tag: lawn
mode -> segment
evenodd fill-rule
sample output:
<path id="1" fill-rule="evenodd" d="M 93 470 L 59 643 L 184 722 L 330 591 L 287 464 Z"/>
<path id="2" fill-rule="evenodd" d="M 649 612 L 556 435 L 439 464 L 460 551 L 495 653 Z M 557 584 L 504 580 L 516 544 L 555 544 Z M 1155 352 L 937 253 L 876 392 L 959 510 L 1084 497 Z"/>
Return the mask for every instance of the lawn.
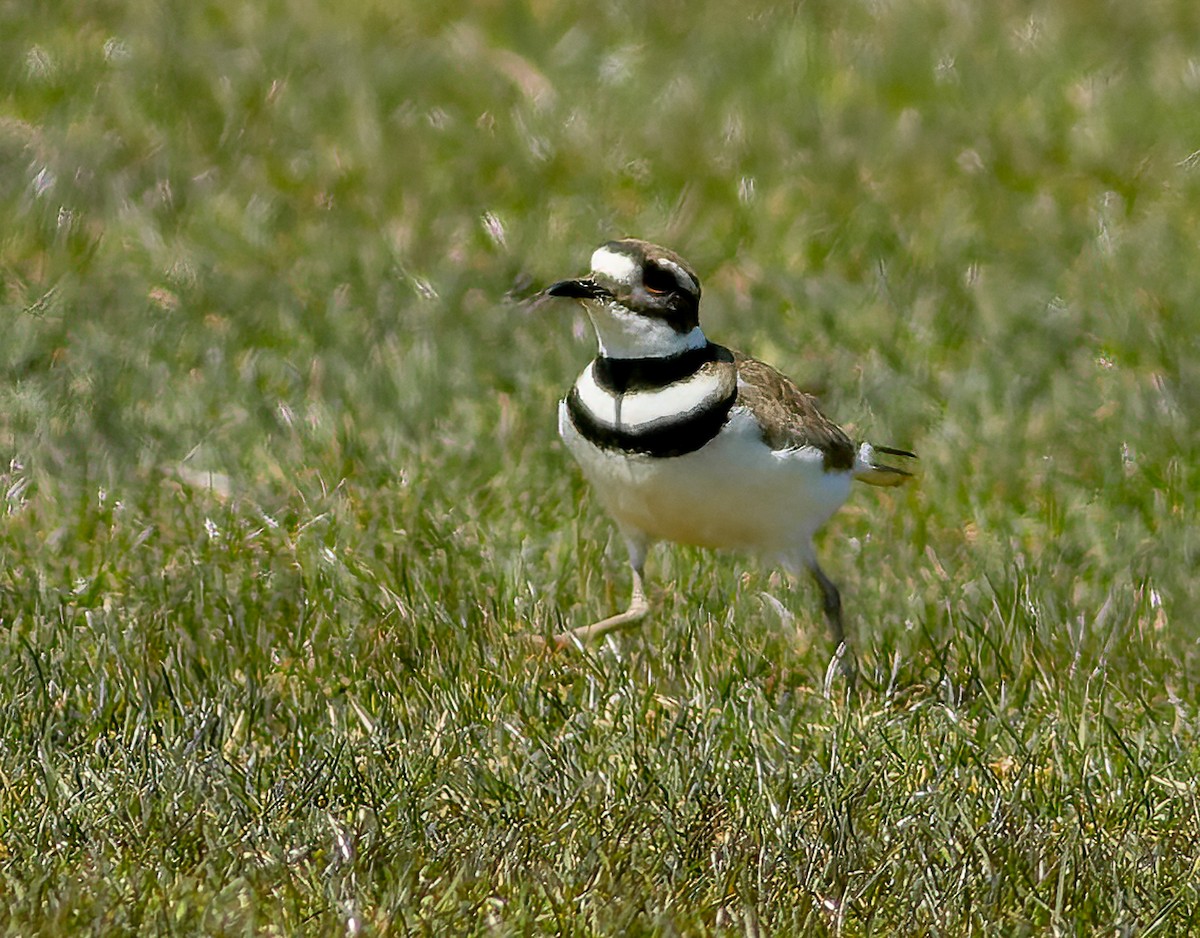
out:
<path id="1" fill-rule="evenodd" d="M 0 3 L 0 934 L 1177 935 L 1200 932 L 1200 25 L 1187 0 L 1142 4 L 893 0 L 797 3 L 316 3 L 311 0 Z M 535 301 L 549 281 L 583 273 L 594 245 L 627 234 L 673 246 L 700 272 L 709 336 L 782 367 L 857 435 L 919 451 L 919 477 L 905 490 L 860 489 L 817 542 L 824 567 L 841 586 L 862 675 L 855 696 L 825 685 L 830 651 L 815 590 L 754 558 L 659 546 L 647 566 L 654 613 L 645 626 L 583 651 L 541 656 L 528 639 L 623 609 L 630 585 L 622 545 L 556 437 L 555 403 L 595 350 L 578 304 Z"/>

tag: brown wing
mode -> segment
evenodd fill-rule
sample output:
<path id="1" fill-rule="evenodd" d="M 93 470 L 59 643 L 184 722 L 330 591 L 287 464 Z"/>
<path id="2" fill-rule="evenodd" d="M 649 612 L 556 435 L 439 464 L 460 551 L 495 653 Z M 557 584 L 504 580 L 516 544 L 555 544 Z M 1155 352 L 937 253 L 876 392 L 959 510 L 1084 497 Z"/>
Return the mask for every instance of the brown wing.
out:
<path id="1" fill-rule="evenodd" d="M 740 402 L 752 408 L 762 418 L 764 439 L 774 451 L 811 445 L 825 453 L 826 470 L 844 470 L 852 468 L 855 462 L 856 448 L 844 431 L 821 413 L 814 398 L 800 390 L 793 382 L 773 367 L 735 351 L 734 356 L 741 382 L 738 390 Z"/>

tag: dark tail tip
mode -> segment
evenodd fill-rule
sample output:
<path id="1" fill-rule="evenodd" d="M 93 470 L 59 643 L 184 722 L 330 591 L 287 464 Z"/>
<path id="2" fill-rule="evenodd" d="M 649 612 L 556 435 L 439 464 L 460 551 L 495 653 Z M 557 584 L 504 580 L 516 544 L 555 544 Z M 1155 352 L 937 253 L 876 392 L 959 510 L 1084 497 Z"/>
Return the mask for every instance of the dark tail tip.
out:
<path id="1" fill-rule="evenodd" d="M 901 449 L 883 446 L 875 445 L 872 448 L 877 452 L 895 456 L 917 459 L 919 457 L 913 452 Z"/>

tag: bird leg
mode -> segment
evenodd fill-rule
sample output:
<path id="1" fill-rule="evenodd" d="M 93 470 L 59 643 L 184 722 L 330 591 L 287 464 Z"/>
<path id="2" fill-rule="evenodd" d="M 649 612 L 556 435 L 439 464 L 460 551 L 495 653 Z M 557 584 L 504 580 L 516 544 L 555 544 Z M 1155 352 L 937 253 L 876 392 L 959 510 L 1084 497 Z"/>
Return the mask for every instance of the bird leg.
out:
<path id="1" fill-rule="evenodd" d="M 552 637 L 547 644 L 554 648 L 563 648 L 575 642 L 585 643 L 602 637 L 610 632 L 628 627 L 644 618 L 650 609 L 643 585 L 644 567 L 649 544 L 646 540 L 636 535 L 625 534 L 625 538 L 632 575 L 632 594 L 628 608 L 623 612 L 588 625 L 564 631 Z"/>
<path id="2" fill-rule="evenodd" d="M 855 657 L 846 640 L 840 594 L 837 587 L 822 570 L 813 556 L 806 560 L 806 566 L 821 591 L 824 612 L 835 648 L 834 656 L 830 664 L 830 673 L 827 679 L 828 684 L 835 666 L 847 679 L 852 690 L 857 677 L 857 665 Z"/>

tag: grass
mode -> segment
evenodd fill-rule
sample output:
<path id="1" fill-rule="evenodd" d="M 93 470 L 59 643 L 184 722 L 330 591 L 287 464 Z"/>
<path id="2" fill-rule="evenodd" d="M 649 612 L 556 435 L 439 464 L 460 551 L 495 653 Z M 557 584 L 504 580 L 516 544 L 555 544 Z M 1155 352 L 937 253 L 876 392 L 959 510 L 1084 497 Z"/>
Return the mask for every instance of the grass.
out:
<path id="1" fill-rule="evenodd" d="M 1197 645 L 1200 337 L 1198 25 L 1189 4 L 906 3 L 714 4 L 321 4 L 317 3 L 89 3 L 0 4 L 0 271 L 4 340 L 0 345 L 0 922 L 5 934 L 1182 934 L 1200 930 L 1200 650 Z M 578 311 L 528 302 L 550 280 L 582 271 L 595 243 L 626 233 L 671 244 L 702 274 L 709 334 L 784 367 L 859 434 L 920 451 L 921 479 L 900 494 L 859 491 L 819 544 L 827 569 L 842 584 L 865 684 L 851 704 L 821 692 L 829 655 L 815 594 L 751 559 L 660 547 L 649 562 L 656 614 L 645 628 L 580 655 L 533 658 L 521 638 L 618 610 L 629 590 L 621 547 L 554 436 L 554 403 L 593 351 Z"/>

